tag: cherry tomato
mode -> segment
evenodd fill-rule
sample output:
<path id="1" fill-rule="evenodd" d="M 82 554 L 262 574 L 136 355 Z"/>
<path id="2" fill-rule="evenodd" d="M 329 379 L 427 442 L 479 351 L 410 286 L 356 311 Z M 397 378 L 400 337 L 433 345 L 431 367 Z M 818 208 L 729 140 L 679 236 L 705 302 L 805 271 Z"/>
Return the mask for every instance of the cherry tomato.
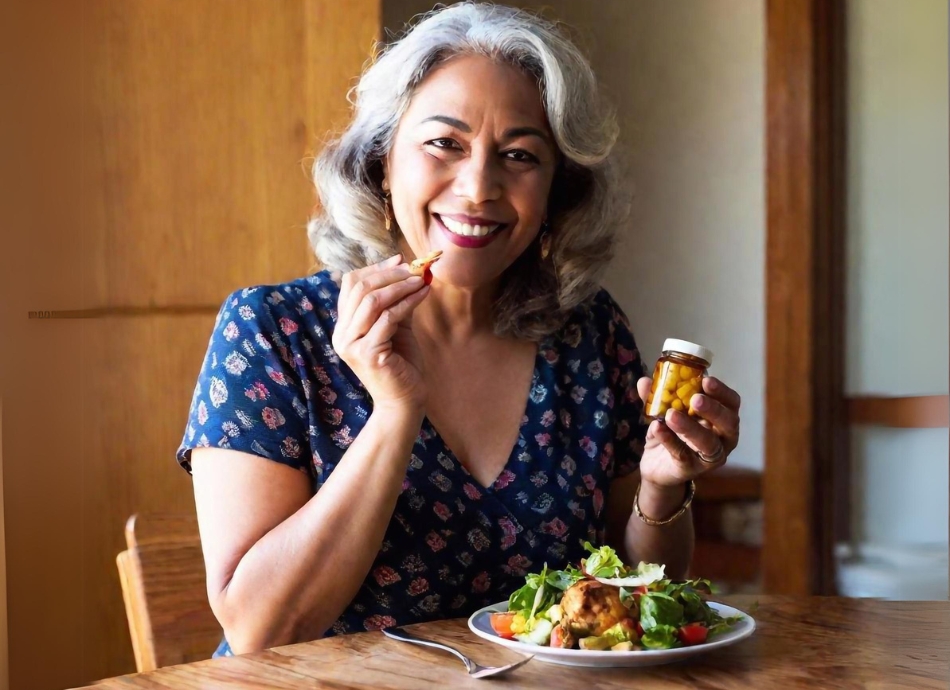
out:
<path id="1" fill-rule="evenodd" d="M 678 635 L 679 639 L 687 646 L 701 644 L 706 641 L 708 633 L 708 629 L 701 624 L 693 623 L 680 628 Z"/>
<path id="2" fill-rule="evenodd" d="M 511 624 L 516 614 L 504 612 L 506 613 L 492 613 L 490 617 L 490 624 L 496 634 L 500 637 L 507 639 L 513 639 L 514 633 L 511 629 Z"/>

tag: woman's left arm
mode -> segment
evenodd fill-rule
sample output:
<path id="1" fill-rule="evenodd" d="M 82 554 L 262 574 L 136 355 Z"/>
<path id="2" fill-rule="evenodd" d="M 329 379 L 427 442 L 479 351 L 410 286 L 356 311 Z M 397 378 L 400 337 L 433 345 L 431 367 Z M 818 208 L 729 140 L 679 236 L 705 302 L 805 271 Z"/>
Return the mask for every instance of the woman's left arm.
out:
<path id="1" fill-rule="evenodd" d="M 651 522 L 662 522 L 676 514 L 686 499 L 688 482 L 725 464 L 728 454 L 738 445 L 740 396 L 717 378 L 709 377 L 703 380 L 703 393 L 695 395 L 690 402 L 698 417 L 694 418 L 675 410 L 669 410 L 664 421 L 653 421 L 649 426 L 638 470 L 624 477 L 615 479 L 611 485 L 607 505 L 607 542 L 620 552 L 625 562 L 635 564 L 641 561 L 665 564 L 668 578 L 685 578 L 692 557 L 694 536 L 691 511 L 686 512 L 668 524 L 653 526 L 634 513 L 635 499 L 642 514 Z M 644 376 L 637 382 L 640 399 L 646 400 L 652 380 Z M 639 497 L 635 498 L 639 486 Z"/>

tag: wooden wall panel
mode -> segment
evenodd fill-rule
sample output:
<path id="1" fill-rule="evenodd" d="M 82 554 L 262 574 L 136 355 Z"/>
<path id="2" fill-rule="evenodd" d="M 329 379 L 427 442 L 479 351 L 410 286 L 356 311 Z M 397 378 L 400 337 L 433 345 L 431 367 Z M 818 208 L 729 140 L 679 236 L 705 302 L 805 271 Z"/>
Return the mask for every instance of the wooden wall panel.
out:
<path id="1" fill-rule="evenodd" d="M 300 164 L 310 142 L 306 111 L 307 81 L 313 76 L 304 58 L 307 30 L 305 4 L 295 0 L 248 0 L 225 4 L 217 0 L 90 0 L 86 15 L 87 116 L 85 120 L 86 242 L 89 286 L 87 306 L 208 304 L 220 301 L 222 288 L 252 282 L 291 278 L 304 272 L 312 263 L 301 228 L 314 195 Z"/>
<path id="2" fill-rule="evenodd" d="M 846 504 L 847 411 L 843 395 L 843 226 L 841 82 L 843 7 L 841 0 L 768 0 L 767 5 L 767 114 L 766 383 L 763 572 L 765 590 L 773 594 L 831 594 L 834 589 L 833 545 L 836 537 L 836 505 Z"/>
<path id="3" fill-rule="evenodd" d="M 3 436 L 2 423 L 3 418 L 2 403 L 2 397 L 0 397 L 0 690 L 9 690 L 9 670 L 7 612 L 6 561 L 6 547 L 3 535 L 5 531 L 3 509 L 2 472 L 3 464 L 2 441 Z"/>
<path id="4" fill-rule="evenodd" d="M 333 3 L 319 0 L 245 0 L 222 11 L 221 0 L 127 0 L 90 0 L 86 17 L 87 120 L 85 161 L 89 294 L 86 306 L 207 304 L 217 302 L 221 287 L 296 277 L 315 265 L 302 228 L 315 202 L 308 175 L 313 147 L 346 122 L 350 111 L 345 96 L 367 58 L 378 32 L 378 2 Z M 156 255 L 175 254 L 175 262 L 155 261 Z"/>
<path id="5" fill-rule="evenodd" d="M 34 343 L 33 361 L 24 361 L 23 376 L 14 378 L 8 391 L 18 402 L 7 410 L 7 425 L 36 430 L 38 414 L 51 415 L 48 434 L 8 434 L 5 452 L 20 461 L 5 468 L 5 484 L 16 489 L 6 495 L 6 512 L 17 521 L 8 523 L 12 687 L 62 687 L 135 669 L 114 557 L 125 548 L 123 529 L 125 521 L 133 512 L 195 512 L 190 480 L 173 458 L 183 431 L 192 392 L 214 316 L 32 321 L 30 337 Z M 61 344 L 74 343 L 71 352 L 65 355 Z M 57 664 L 48 663 L 52 649 L 56 649 Z"/>
<path id="6" fill-rule="evenodd" d="M 84 108 L 81 114 L 55 110 L 55 98 L 37 99 L 40 126 L 20 150 L 21 173 L 36 174 L 35 193 L 6 218 L 18 232 L 0 255 L 3 411 L 3 482 L 8 574 L 11 688 L 43 690 L 67 687 L 135 670 L 114 557 L 123 547 L 123 527 L 132 512 L 193 512 L 193 487 L 173 459 L 214 317 L 226 294 L 237 287 L 300 276 L 314 267 L 303 229 L 315 199 L 303 162 L 328 131 L 343 124 L 349 111 L 345 93 L 363 67 L 379 29 L 379 0 L 161 0 L 38 0 L 30 18 L 31 34 L 45 39 L 15 44 L 23 61 L 40 66 L 23 87 L 63 82 Z M 44 57 L 47 40 L 62 43 L 55 59 Z M 29 310 L 53 312 L 53 319 L 28 319 Z M 54 67 L 66 75 L 52 79 Z"/>
<path id="7" fill-rule="evenodd" d="M 209 316 L 95 319 L 83 322 L 83 371 L 98 373 L 84 383 L 82 425 L 87 429 L 80 447 L 84 484 L 109 498 L 104 506 L 94 499 L 83 500 L 83 540 L 96 547 L 82 550 L 83 572 L 96 574 L 84 581 L 83 614 L 86 635 L 100 641 L 84 658 L 85 674 L 90 678 L 111 675 L 119 658 L 131 670 L 133 659 L 114 555 L 125 548 L 124 521 L 134 513 L 157 513 L 194 514 L 192 483 L 173 456 L 183 433 L 191 395 L 215 317 Z"/>

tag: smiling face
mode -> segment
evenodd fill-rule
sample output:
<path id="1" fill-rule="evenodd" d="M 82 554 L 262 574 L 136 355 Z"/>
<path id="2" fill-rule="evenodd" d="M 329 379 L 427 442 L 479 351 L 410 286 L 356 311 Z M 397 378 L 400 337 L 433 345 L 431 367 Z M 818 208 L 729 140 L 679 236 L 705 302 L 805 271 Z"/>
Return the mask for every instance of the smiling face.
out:
<path id="1" fill-rule="evenodd" d="M 544 219 L 556 162 L 557 151 L 550 133 L 536 82 L 523 72 L 480 56 L 467 56 L 454 58 L 430 73 L 415 92 L 395 134 L 393 146 L 385 163 L 386 184 L 391 192 L 395 218 L 402 233 L 402 243 L 417 257 L 442 249 L 443 257 L 431 270 L 437 279 L 460 287 L 473 288 L 492 284 L 534 240 Z"/>

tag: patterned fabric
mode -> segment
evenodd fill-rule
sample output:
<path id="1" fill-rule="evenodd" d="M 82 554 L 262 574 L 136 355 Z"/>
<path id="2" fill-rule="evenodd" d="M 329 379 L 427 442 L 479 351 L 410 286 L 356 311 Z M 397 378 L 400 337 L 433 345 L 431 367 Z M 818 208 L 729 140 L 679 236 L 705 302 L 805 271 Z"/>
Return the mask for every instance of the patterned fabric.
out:
<path id="1" fill-rule="evenodd" d="M 631 473 L 638 465 L 646 430 L 635 382 L 644 372 L 626 317 L 605 290 L 600 290 L 588 308 L 578 309 L 560 331 L 540 344 L 519 436 L 503 471 L 489 488 L 481 486 L 461 465 L 426 417 L 414 446 L 398 501 L 377 558 L 354 600 L 326 634 L 330 635 L 467 615 L 481 607 L 506 599 L 528 573 L 546 564 L 559 569 L 584 555 L 582 541 L 603 542 L 605 505 L 611 479 Z M 287 465 L 307 475 L 316 491 L 334 469 L 372 412 L 366 389 L 331 347 L 339 289 L 326 271 L 285 284 L 244 289 L 229 296 L 220 309 L 197 383 L 178 460 L 190 472 L 190 452 L 194 447 L 214 446 L 248 452 Z M 225 643 L 215 655 L 229 653 Z"/>

